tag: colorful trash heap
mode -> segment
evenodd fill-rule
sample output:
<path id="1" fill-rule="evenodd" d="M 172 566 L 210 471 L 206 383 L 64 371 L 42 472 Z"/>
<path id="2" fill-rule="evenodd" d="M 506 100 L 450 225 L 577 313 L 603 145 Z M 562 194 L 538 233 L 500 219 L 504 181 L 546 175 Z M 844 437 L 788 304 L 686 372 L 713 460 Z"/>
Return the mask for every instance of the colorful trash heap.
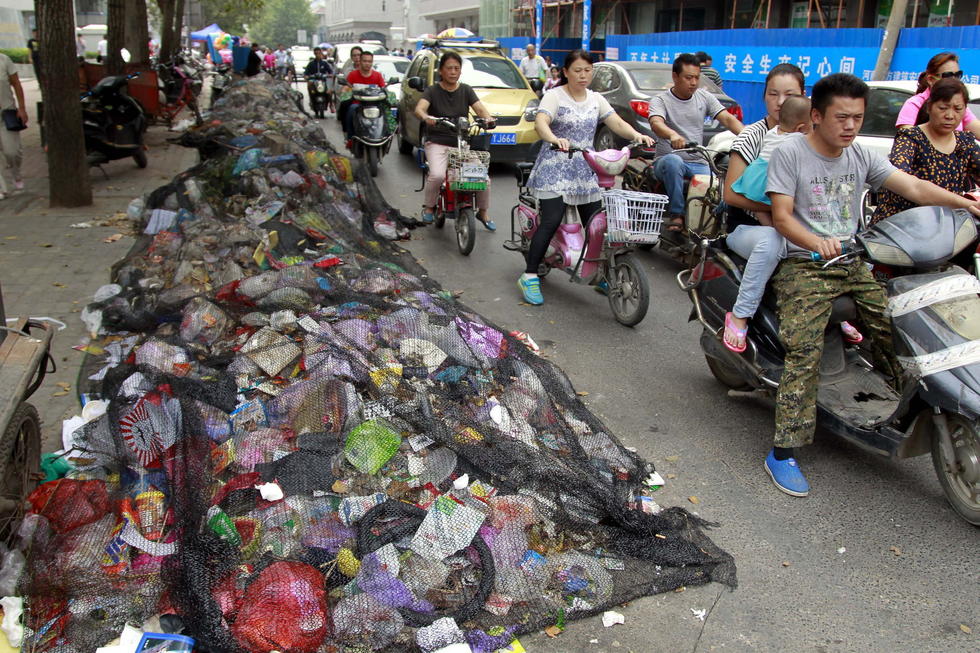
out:
<path id="1" fill-rule="evenodd" d="M 34 491 L 20 532 L 27 551 L 25 646 L 35 651 L 95 651 L 131 628 L 189 636 L 201 651 L 463 651 L 490 652 L 509 646 L 518 634 L 593 614 L 636 597 L 714 581 L 735 586 L 735 563 L 703 534 L 704 523 L 682 509 L 658 507 L 646 484 L 654 468 L 624 447 L 583 404 L 561 370 L 504 330 L 455 300 L 393 239 L 403 236 L 406 223 L 385 202 L 369 176 L 330 149 L 317 125 L 300 112 L 288 86 L 256 79 L 227 89 L 204 126 L 182 137 L 201 152 L 203 162 L 129 207 L 141 236 L 82 315 L 92 334 L 82 378 L 88 385 L 85 410 L 65 436 L 72 471 Z"/>

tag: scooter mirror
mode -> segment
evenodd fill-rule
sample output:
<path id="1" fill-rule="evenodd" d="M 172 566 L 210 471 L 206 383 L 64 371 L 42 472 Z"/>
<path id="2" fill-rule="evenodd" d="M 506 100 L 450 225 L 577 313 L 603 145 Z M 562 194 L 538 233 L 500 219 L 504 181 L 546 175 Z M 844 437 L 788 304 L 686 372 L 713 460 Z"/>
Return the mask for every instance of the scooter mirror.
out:
<path id="1" fill-rule="evenodd" d="M 400 79 L 396 76 L 391 76 L 387 81 L 388 86 L 389 85 L 394 85 L 399 83 Z"/>
<path id="2" fill-rule="evenodd" d="M 131 53 L 125 48 L 120 49 L 120 55 L 122 59 L 125 63 L 129 63 L 131 60 Z"/>

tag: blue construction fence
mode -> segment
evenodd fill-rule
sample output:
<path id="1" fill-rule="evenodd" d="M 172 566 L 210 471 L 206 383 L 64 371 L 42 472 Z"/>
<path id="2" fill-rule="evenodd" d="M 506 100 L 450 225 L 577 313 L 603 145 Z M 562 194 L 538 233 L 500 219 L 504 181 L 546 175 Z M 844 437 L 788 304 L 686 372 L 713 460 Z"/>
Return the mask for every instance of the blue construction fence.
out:
<path id="1" fill-rule="evenodd" d="M 800 67 L 806 77 L 808 91 L 817 80 L 831 73 L 848 72 L 867 80 L 871 79 L 885 31 L 874 28 L 844 28 L 835 29 L 738 29 L 608 36 L 605 41 L 605 57 L 609 60 L 630 60 L 671 63 L 679 53 L 702 51 L 709 53 L 724 82 L 724 91 L 742 105 L 746 123 L 760 119 L 765 113 L 763 98 L 765 76 L 778 63 L 791 63 Z M 915 80 L 932 55 L 951 49 L 959 55 L 965 82 L 980 83 L 980 26 L 937 28 L 909 28 L 901 31 L 887 79 Z"/>
<path id="2" fill-rule="evenodd" d="M 550 57 L 553 63 L 560 66 L 568 52 L 581 48 L 582 38 L 550 38 L 542 41 L 540 55 L 544 57 Z M 503 50 L 516 62 L 526 55 L 525 49 L 528 44 L 533 44 L 535 39 L 527 37 L 506 37 L 498 39 Z M 599 52 L 605 49 L 606 39 L 593 38 L 590 43 L 590 51 Z"/>

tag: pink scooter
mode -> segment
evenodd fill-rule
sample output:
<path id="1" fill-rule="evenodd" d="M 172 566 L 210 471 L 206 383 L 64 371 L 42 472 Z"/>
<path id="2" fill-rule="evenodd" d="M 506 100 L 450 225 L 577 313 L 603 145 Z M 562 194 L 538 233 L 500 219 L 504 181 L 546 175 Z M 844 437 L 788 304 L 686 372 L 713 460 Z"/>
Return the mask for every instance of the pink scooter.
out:
<path id="1" fill-rule="evenodd" d="M 570 281 L 592 285 L 607 294 L 611 309 L 617 321 L 627 326 L 637 325 L 644 317 L 648 309 L 650 293 L 647 276 L 633 255 L 634 245 L 653 244 L 658 241 L 668 200 L 666 196 L 614 188 L 616 176 L 622 173 L 631 158 L 651 158 L 654 153 L 641 144 L 634 143 L 621 149 L 610 149 L 598 152 L 572 148 L 568 152 L 570 158 L 579 153 L 596 173 L 602 192 L 603 207 L 589 219 L 587 229 L 581 225 L 575 207 L 567 207 L 565 217 L 552 239 L 538 272 L 541 279 L 554 267 L 570 274 Z M 538 202 L 526 184 L 534 163 L 518 163 L 517 168 L 519 203 L 513 207 L 511 215 L 512 239 L 504 243 L 505 248 L 526 255 L 532 238 L 539 225 Z"/>

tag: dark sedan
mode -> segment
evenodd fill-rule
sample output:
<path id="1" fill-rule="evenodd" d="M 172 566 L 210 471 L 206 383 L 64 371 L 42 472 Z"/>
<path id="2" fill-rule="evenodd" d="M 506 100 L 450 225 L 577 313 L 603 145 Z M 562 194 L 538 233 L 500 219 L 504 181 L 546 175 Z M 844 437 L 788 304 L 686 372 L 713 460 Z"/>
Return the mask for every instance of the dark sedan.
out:
<path id="1" fill-rule="evenodd" d="M 591 89 L 602 94 L 621 118 L 643 134 L 654 136 L 649 124 L 649 101 L 652 97 L 666 92 L 673 85 L 671 64 L 623 61 L 619 62 L 602 62 L 595 64 Z M 742 121 L 742 110 L 735 100 L 723 93 L 713 82 L 702 75 L 699 86 L 715 95 L 725 108 Z M 593 146 L 598 150 L 621 146 L 626 142 L 604 126 L 599 126 Z M 710 138 L 726 129 L 715 119 L 706 119 L 702 144 L 707 144 Z"/>

